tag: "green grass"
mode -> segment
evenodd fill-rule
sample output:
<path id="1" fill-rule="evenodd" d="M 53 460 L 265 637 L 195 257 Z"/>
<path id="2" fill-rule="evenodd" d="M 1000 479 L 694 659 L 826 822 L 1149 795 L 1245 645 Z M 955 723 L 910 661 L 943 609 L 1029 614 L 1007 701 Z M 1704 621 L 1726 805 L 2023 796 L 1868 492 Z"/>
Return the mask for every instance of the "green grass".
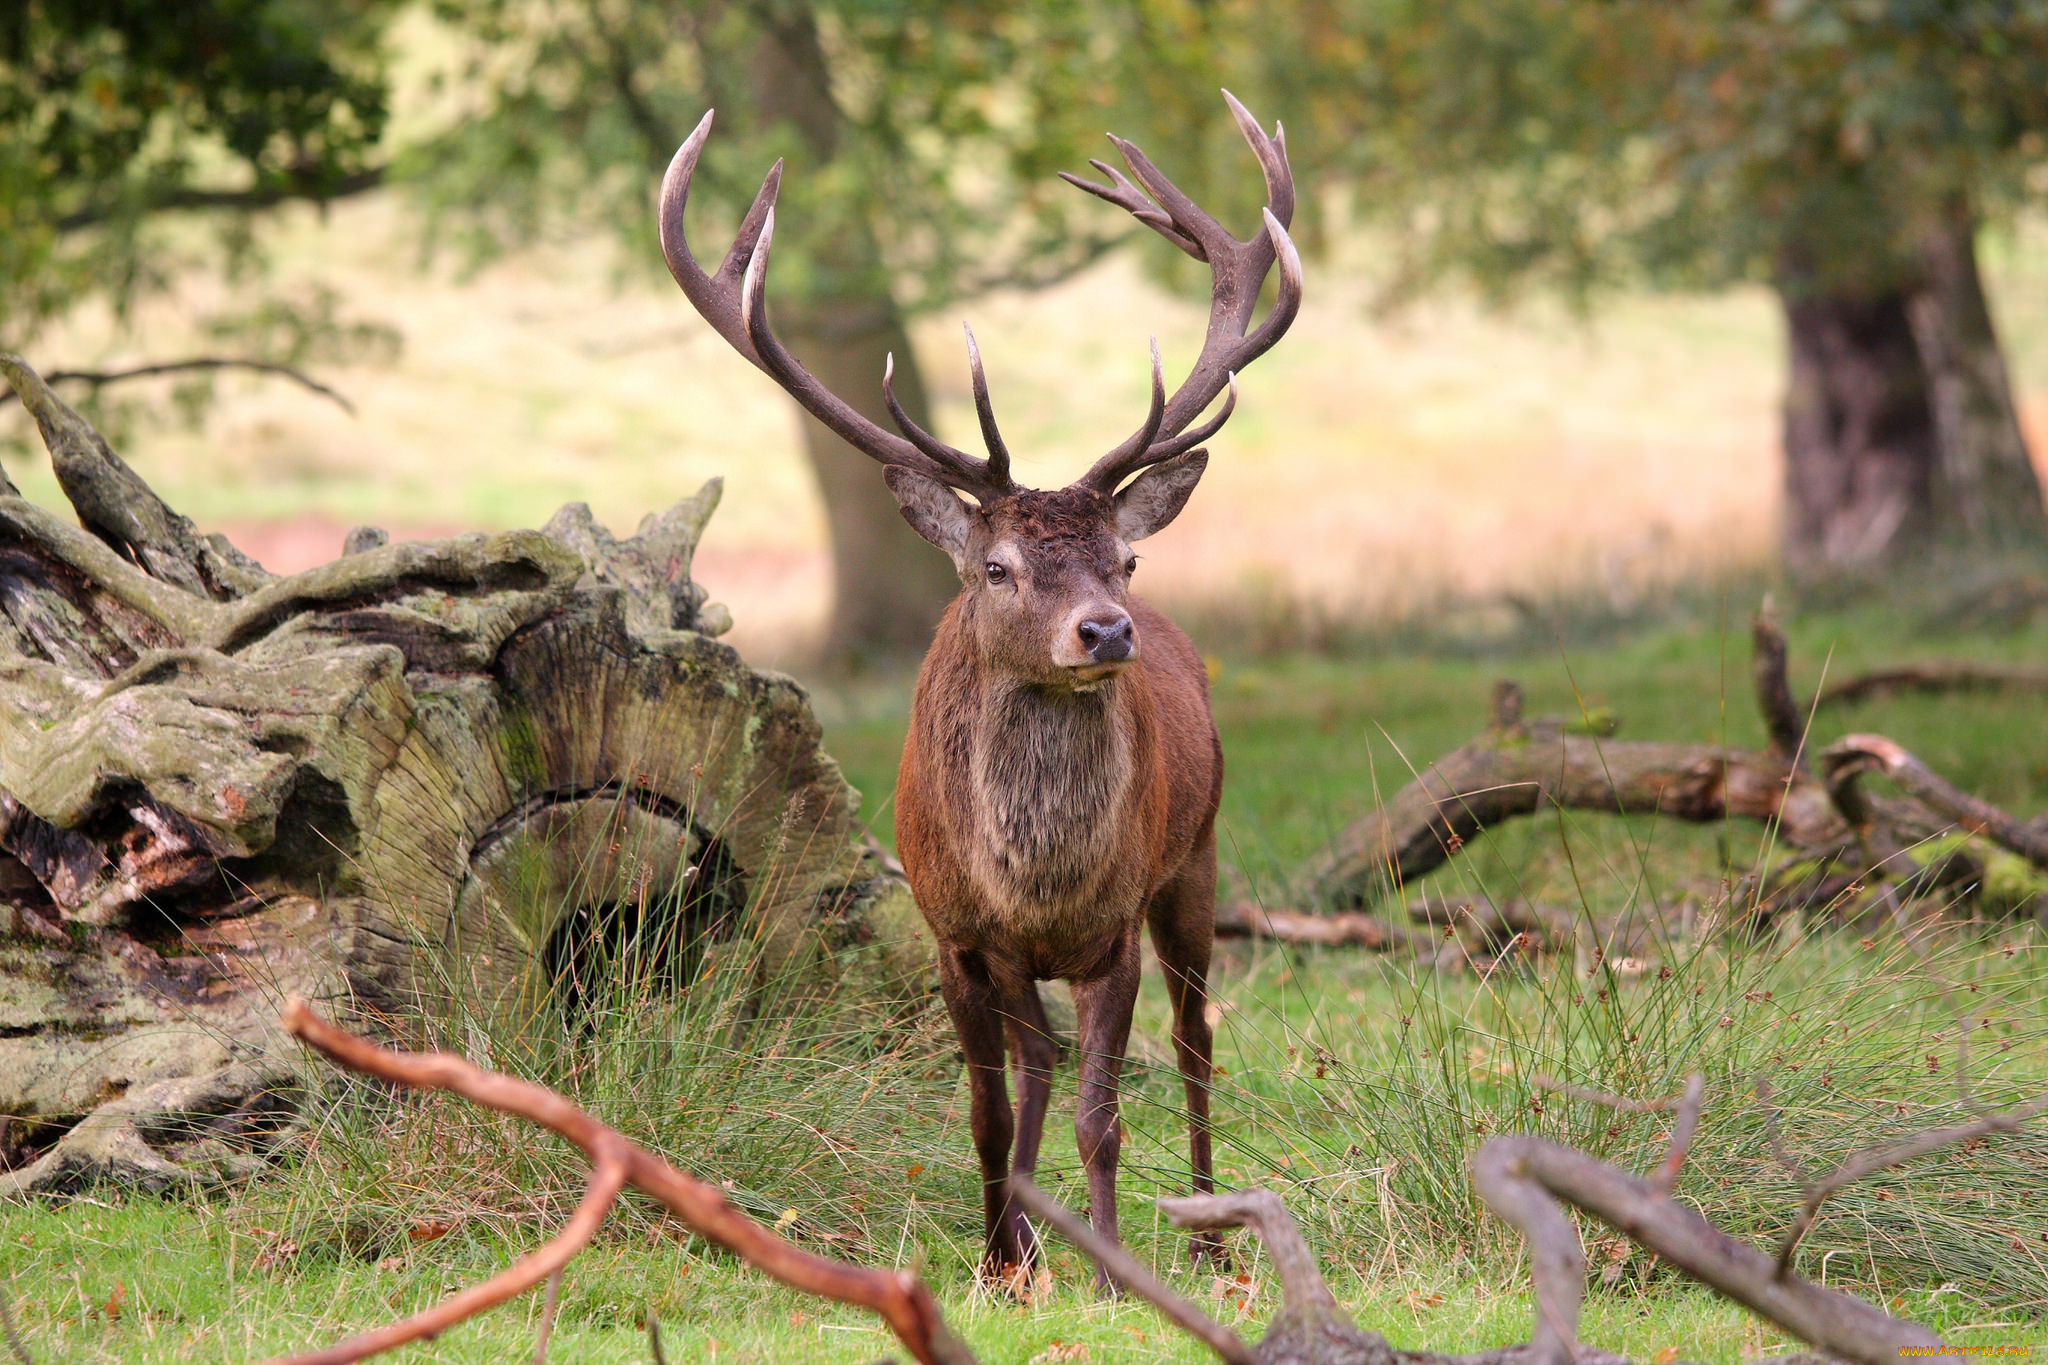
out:
<path id="1" fill-rule="evenodd" d="M 1610 1114 L 1537 1091 L 1539 1072 L 1642 1096 L 1671 1093 L 1690 1069 L 1707 1073 L 1710 1102 L 1679 1191 L 1735 1234 L 1766 1246 L 1783 1227 L 1794 1188 L 1769 1157 L 1752 1079 L 1771 1076 L 1794 1155 L 1815 1168 L 1876 1137 L 1953 1118 L 1957 1022 L 1940 988 L 1958 988 L 1972 1019 L 1970 1064 L 1988 1100 L 2048 1085 L 2048 953 L 2037 929 L 2002 926 L 1939 940 L 1925 962 L 1889 935 L 1674 944 L 1639 978 L 1557 964 L 1480 983 L 1361 954 L 1232 942 L 1217 957 L 1219 1169 L 1225 1182 L 1278 1188 L 1318 1248 L 1342 1301 L 1398 1344 L 1472 1350 L 1526 1337 L 1530 1305 L 1517 1245 L 1471 1198 L 1463 1161 L 1490 1132 L 1542 1132 L 1642 1169 L 1662 1150 L 1660 1119 Z M 979 1220 L 961 1090 L 942 1013 L 925 999 L 878 1011 L 868 997 L 791 983 L 735 1033 L 736 988 L 713 979 L 674 1003 L 629 990 L 603 1002 L 589 1032 L 464 1020 L 442 1036 L 478 1058 L 558 1086 L 633 1136 L 731 1189 L 736 1202 L 811 1248 L 878 1265 L 922 1264 L 950 1318 L 987 1361 L 1025 1361 L 1077 1341 L 1097 1360 L 1200 1360 L 1143 1306 L 1094 1302 L 1075 1252 L 1054 1243 L 1055 1297 L 1028 1310 L 978 1294 L 971 1283 Z M 105 1199 L 8 1210 L 0 1227 L 3 1290 L 39 1361 L 240 1361 L 322 1343 L 421 1307 L 501 1266 L 557 1224 L 580 1192 L 582 1165 L 553 1138 L 438 1096 L 389 1102 L 352 1084 L 341 1088 L 286 1167 L 247 1186 L 188 1203 Z M 1226 882 L 1274 904 L 1288 869 L 1417 765 L 1479 730 L 1493 677 L 1518 676 L 1534 713 L 1611 707 L 1629 736 L 1757 743 L 1744 610 L 1731 607 L 1597 644 L 1486 655 L 1458 651 L 1223 662 L 1214 691 L 1231 771 L 1225 806 Z M 1801 1252 L 1805 1273 L 1882 1298 L 1967 1343 L 2048 1342 L 2048 1128 L 1942 1153 L 1833 1202 Z M 686 1237 L 631 1200 L 565 1279 L 553 1359 L 647 1361 L 646 1316 L 660 1319 L 672 1360 L 870 1361 L 890 1344 L 862 1314 L 798 1298 Z M 1710 894 L 1751 867 L 1754 833 L 1571 814 L 1490 833 L 1437 877 L 1605 912 L 1647 899 Z M 1275 1303 L 1256 1250 L 1239 1241 L 1248 1287 L 1181 1270 L 1181 1240 L 1161 1227 L 1149 1200 L 1183 1186 L 1186 1154 L 1159 983 L 1147 978 L 1133 1040 L 1121 1198 L 1127 1240 L 1203 1302 L 1258 1324 Z M 1957 782 L 2028 816 L 2048 807 L 2038 699 L 1891 700 L 1824 717 L 1815 739 L 1858 728 L 1891 733 Z M 1584 1338 L 1648 1359 L 1671 1347 L 1688 1358 L 1728 1363 L 1787 1343 L 1590 1227 L 1588 1255 L 1606 1276 L 1590 1297 Z M 1870 609 L 1790 621 L 1797 684 L 1913 654 L 2040 657 L 2044 634 L 1932 638 L 1902 612 Z M 906 680 L 825 696 L 829 740 L 884 830 Z M 414 1360 L 502 1361 L 531 1353 L 537 1295 L 410 1353 Z M 1070 1065 L 1058 1075 L 1041 1183 L 1078 1205 Z"/>

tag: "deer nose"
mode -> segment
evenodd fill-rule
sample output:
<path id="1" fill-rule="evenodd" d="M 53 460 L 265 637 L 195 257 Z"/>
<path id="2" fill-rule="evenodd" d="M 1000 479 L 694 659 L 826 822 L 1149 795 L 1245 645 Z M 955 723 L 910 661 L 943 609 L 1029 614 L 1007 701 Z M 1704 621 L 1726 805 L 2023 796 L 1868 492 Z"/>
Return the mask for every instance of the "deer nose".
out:
<path id="1" fill-rule="evenodd" d="M 1129 658 L 1133 652 L 1133 628 L 1131 618 L 1124 613 L 1111 618 L 1099 620 L 1085 619 L 1077 625 L 1078 637 L 1092 662 L 1114 662 Z"/>

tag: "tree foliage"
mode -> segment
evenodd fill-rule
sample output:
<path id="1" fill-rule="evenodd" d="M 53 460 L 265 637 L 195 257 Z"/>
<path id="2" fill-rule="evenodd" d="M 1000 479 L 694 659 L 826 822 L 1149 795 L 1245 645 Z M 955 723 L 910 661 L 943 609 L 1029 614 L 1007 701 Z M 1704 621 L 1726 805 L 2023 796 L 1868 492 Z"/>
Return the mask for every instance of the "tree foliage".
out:
<path id="1" fill-rule="evenodd" d="M 1600 285 L 1642 279 L 1697 288 L 1775 276 L 1789 248 L 1826 273 L 1908 272 L 1918 236 L 1959 212 L 1994 218 L 2022 203 L 2048 148 L 2048 5 L 2026 0 L 1404 0 L 1310 3 L 1266 59 L 1275 92 L 1311 123 L 1325 164 L 1358 180 L 1362 200 L 1397 217 L 1406 232 L 1410 280 L 1460 273 L 1496 290 L 1537 283 L 1580 296 Z"/>
<path id="2" fill-rule="evenodd" d="M 658 263 L 649 198 L 663 166 L 706 108 L 718 109 L 718 129 L 698 170 L 698 195 L 735 221 L 775 158 L 788 158 L 775 256 L 778 299 L 888 294 L 906 311 L 920 312 L 999 285 L 1035 285 L 1061 277 L 1125 237 L 1128 227 L 1054 178 L 1107 151 L 1106 129 L 1150 138 L 1199 157 L 1230 150 L 1233 131 L 1219 114 L 1203 16 L 1163 4 L 1092 6 L 1071 0 L 1012 0 L 986 5 L 947 0 L 762 0 L 682 6 L 623 0 L 591 5 L 490 0 L 440 0 L 435 11 L 466 46 L 456 79 L 479 92 L 474 113 L 411 151 L 405 167 L 443 228 L 475 252 L 493 253 L 574 224 L 620 233 L 634 262 Z M 790 90 L 789 69 L 813 59 L 828 73 L 826 109 Z M 872 238 L 875 256 L 824 249 L 851 234 Z"/>
<path id="3" fill-rule="evenodd" d="M 247 247 L 241 214 L 291 199 L 325 199 L 376 184 L 389 100 L 389 77 L 376 40 L 392 5 L 376 0 L 324 5 L 312 0 L 183 0 L 174 6 L 138 0 L 18 0 L 0 12 L 0 292 L 13 344 L 20 344 L 41 320 L 97 295 L 121 308 L 169 281 L 183 260 L 167 253 L 151 222 L 167 209 L 234 209 L 220 243 L 233 257 Z"/>

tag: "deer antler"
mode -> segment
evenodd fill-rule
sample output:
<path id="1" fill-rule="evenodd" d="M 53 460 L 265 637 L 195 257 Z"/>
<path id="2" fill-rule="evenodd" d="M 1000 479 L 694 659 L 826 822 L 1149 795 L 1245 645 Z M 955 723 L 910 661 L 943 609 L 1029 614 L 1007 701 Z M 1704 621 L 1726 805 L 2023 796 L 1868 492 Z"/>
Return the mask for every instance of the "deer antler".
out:
<path id="1" fill-rule="evenodd" d="M 1299 256 L 1287 232 L 1295 204 L 1295 192 L 1280 124 L 1270 136 L 1227 89 L 1223 96 L 1265 175 L 1268 203 L 1262 211 L 1262 230 L 1244 241 L 1234 237 L 1163 174 L 1137 146 L 1112 134 L 1112 141 L 1138 183 L 1099 159 L 1090 162 L 1110 182 L 1102 185 L 1061 171 L 1068 183 L 1124 209 L 1211 270 L 1211 309 L 1204 345 L 1185 382 L 1137 434 L 1100 459 L 1081 482 L 1109 495 L 1134 472 L 1193 449 L 1214 435 L 1230 417 L 1235 401 L 1235 374 L 1277 342 L 1298 314 L 1303 286 Z M 1280 270 L 1279 295 L 1272 312 L 1253 330 L 1250 323 L 1264 282 L 1277 260 Z M 1189 432 L 1188 425 L 1226 388 L 1230 392 L 1222 409 L 1209 421 Z"/>
<path id="2" fill-rule="evenodd" d="M 696 261 L 687 242 L 683 221 L 693 175 L 714 118 L 709 110 L 672 159 L 662 183 L 659 213 L 660 240 L 667 265 L 688 300 L 727 342 L 784 388 L 802 407 L 853 446 L 885 466 L 906 468 L 971 494 L 985 503 L 1012 490 L 1006 452 L 984 462 L 938 440 L 915 426 L 891 400 L 891 409 L 905 435 L 892 434 L 859 413 L 810 374 L 772 333 L 767 318 L 764 289 L 782 169 L 779 159 L 770 169 L 742 222 L 733 244 L 716 271 L 707 274 Z M 977 398 L 983 405 L 985 431 L 994 427 L 987 415 L 985 383 L 977 383 Z"/>

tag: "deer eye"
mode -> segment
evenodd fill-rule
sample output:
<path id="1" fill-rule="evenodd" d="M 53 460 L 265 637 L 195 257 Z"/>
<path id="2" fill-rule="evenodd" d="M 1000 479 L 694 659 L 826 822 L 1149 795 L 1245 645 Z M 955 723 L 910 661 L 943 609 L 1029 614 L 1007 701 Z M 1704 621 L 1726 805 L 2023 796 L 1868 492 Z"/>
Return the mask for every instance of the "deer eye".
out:
<path id="1" fill-rule="evenodd" d="M 1124 571 L 1127 576 L 1134 574 L 1138 563 L 1137 557 L 1134 555 L 1128 559 L 1124 566 Z"/>
<path id="2" fill-rule="evenodd" d="M 989 561 L 985 566 L 988 582 L 993 585 L 1003 583 L 1008 575 L 1003 565 L 994 561 Z"/>

